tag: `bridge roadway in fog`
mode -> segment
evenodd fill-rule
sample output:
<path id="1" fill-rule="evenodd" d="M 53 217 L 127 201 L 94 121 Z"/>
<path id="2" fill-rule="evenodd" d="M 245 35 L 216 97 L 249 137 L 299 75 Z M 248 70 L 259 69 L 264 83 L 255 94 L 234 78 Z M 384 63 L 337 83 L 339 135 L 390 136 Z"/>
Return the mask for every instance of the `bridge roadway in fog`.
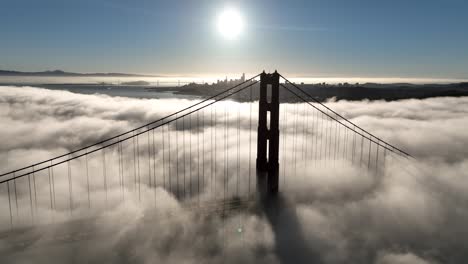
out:
<path id="1" fill-rule="evenodd" d="M 114 218 L 111 220 L 105 216 L 98 216 L 73 220 L 59 223 L 40 225 L 33 227 L 18 228 L 13 230 L 0 232 L 0 254 L 20 252 L 47 248 L 60 247 L 64 243 L 80 243 L 87 240 L 94 240 L 107 237 L 115 232 L 115 228 L 96 228 L 100 226 L 104 227 L 110 224 L 117 226 L 124 226 L 130 223 L 123 218 Z M 218 201 L 204 202 L 199 205 L 195 203 L 187 204 L 183 205 L 179 208 L 166 209 L 161 212 L 160 211 L 148 209 L 138 221 L 139 224 L 134 231 L 137 237 L 139 232 L 144 232 L 151 229 L 156 220 L 159 224 L 172 221 L 179 216 L 181 212 L 190 214 L 193 216 L 210 217 L 215 216 L 225 217 L 238 211 L 249 209 L 255 210 L 256 203 L 254 198 L 248 199 L 242 199 L 237 198 L 224 201 Z M 116 217 L 122 216 L 117 213 Z"/>

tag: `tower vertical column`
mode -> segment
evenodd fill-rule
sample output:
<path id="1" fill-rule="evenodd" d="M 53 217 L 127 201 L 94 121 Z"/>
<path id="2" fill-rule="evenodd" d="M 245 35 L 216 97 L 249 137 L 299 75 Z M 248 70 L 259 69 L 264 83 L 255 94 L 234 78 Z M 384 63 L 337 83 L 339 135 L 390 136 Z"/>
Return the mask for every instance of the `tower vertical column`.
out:
<path id="1" fill-rule="evenodd" d="M 266 183 L 266 188 L 268 192 L 273 194 L 278 192 L 279 177 L 278 173 L 279 169 L 278 155 L 279 147 L 279 75 L 276 71 L 271 74 L 266 74 L 264 71 L 260 76 L 260 89 L 258 129 L 257 150 L 257 158 L 256 165 L 258 173 L 259 182 Z"/>

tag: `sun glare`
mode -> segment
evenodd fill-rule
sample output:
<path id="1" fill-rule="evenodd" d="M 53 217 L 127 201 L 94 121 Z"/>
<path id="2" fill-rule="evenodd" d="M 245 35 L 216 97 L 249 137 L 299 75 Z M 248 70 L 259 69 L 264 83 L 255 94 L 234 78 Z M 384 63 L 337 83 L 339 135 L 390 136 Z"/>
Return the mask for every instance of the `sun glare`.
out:
<path id="1" fill-rule="evenodd" d="M 241 15 L 237 10 L 233 9 L 226 9 L 219 14 L 217 24 L 218 30 L 224 38 L 229 39 L 234 39 L 238 37 L 242 32 L 244 27 L 244 23 L 243 19 Z"/>

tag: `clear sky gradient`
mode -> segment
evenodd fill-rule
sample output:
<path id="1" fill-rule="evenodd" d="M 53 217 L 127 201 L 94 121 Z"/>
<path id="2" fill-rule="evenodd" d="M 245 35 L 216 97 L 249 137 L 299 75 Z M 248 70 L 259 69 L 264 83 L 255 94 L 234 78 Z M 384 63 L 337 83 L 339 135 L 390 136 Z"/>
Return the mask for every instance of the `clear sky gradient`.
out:
<path id="1" fill-rule="evenodd" d="M 80 72 L 120 72 L 181 75 L 194 74 L 254 73 L 264 69 L 269 70 L 277 69 L 285 73 L 303 76 L 319 77 L 323 76 L 457 78 L 468 78 L 468 0 L 321 0 L 263 1 L 169 0 L 165 1 L 149 0 L 0 0 L 0 69 L 31 71 L 58 69 Z M 245 19 L 245 30 L 235 39 L 229 40 L 222 38 L 216 28 L 216 16 L 226 7 L 235 7 Z"/>

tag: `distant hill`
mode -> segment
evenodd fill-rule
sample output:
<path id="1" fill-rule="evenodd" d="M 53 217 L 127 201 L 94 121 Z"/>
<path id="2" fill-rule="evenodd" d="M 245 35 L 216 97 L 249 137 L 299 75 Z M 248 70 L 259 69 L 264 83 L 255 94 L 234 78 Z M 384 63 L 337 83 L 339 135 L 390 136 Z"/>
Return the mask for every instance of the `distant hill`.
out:
<path id="1" fill-rule="evenodd" d="M 49 71 L 33 72 L 10 71 L 8 70 L 0 70 L 0 76 L 37 76 L 60 77 L 93 77 L 97 76 L 102 77 L 156 77 L 158 76 L 146 75 L 135 74 L 117 73 L 79 73 L 67 72 L 60 70 Z"/>

